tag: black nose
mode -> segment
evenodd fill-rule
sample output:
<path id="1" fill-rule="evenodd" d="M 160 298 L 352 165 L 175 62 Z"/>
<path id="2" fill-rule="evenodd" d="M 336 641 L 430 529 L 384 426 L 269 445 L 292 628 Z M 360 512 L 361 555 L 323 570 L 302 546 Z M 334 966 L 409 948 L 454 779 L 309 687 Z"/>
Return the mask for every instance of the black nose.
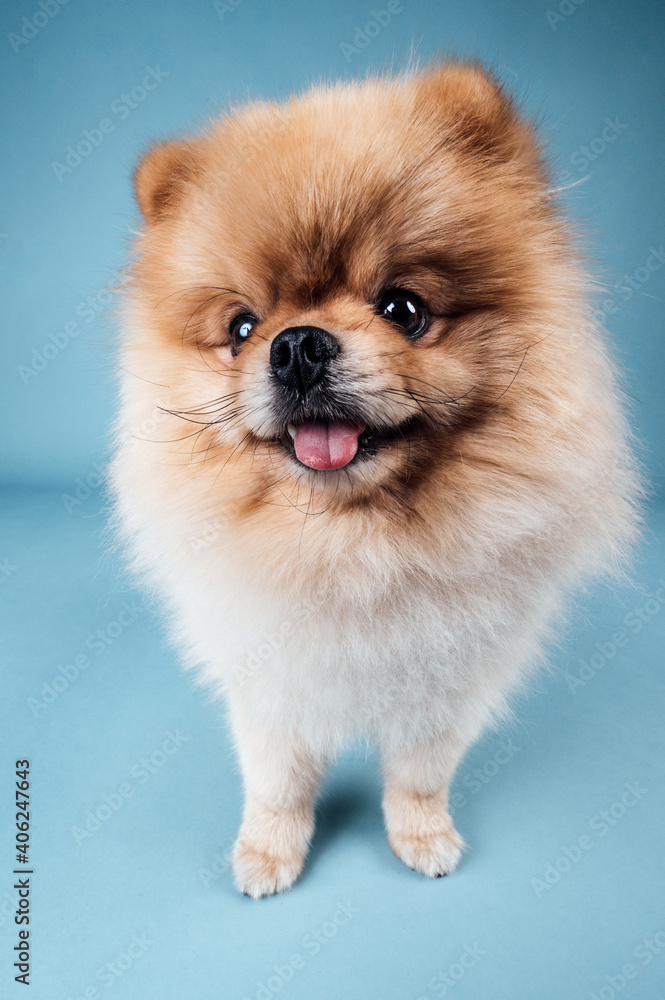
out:
<path id="1" fill-rule="evenodd" d="M 323 378 L 327 362 L 336 357 L 340 350 L 339 342 L 324 329 L 308 326 L 289 328 L 281 332 L 272 342 L 270 353 L 270 364 L 275 377 L 285 387 L 303 396 Z"/>

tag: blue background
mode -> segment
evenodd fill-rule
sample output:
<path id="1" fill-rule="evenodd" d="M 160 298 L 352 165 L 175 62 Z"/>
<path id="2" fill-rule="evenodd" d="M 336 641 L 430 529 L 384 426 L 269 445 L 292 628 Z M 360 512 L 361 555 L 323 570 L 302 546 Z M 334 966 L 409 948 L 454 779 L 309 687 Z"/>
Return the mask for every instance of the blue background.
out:
<path id="1" fill-rule="evenodd" d="M 432 883 L 405 869 L 391 855 L 381 826 L 379 783 L 374 759 L 353 751 L 333 770 L 323 792 L 316 841 L 304 876 L 292 893 L 256 903 L 235 894 L 224 858 L 240 821 L 240 785 L 220 709 L 181 672 L 158 623 L 106 553 L 100 483 L 114 398 L 112 297 L 136 217 L 129 180 L 137 155 L 151 138 L 200 125 L 216 108 L 252 95 L 281 98 L 315 80 L 405 65 L 413 50 L 424 60 L 446 49 L 488 60 L 541 122 L 560 185 L 581 181 L 561 196 L 588 236 L 600 303 L 627 378 L 643 456 L 658 495 L 664 475 L 662 303 L 663 293 L 663 99 L 664 7 L 657 2 L 446 2 L 410 0 L 362 50 L 343 49 L 383 3 L 242 0 L 231 5 L 202 2 L 99 3 L 70 0 L 23 42 L 16 38 L 41 8 L 37 1 L 5 4 L 0 15 L 3 145 L 0 251 L 2 281 L 1 452 L 0 621 L 2 628 L 0 747 L 0 997 L 24 996 L 13 980 L 13 761 L 27 756 L 33 761 L 33 999 L 97 996 L 211 1000 L 260 997 L 428 1000 L 446 993 L 462 1000 L 620 996 L 656 1000 L 665 995 L 663 728 L 663 510 L 656 495 L 632 584 L 618 591 L 597 590 L 583 602 L 552 658 L 553 668 L 516 707 L 516 723 L 486 737 L 463 762 L 456 783 L 456 822 L 471 846 L 457 874 Z M 114 125 L 90 154 L 58 180 L 54 165 L 105 117 Z M 76 828 L 127 782 L 131 792 L 91 836 L 77 843 Z M 149 66 L 162 72 L 162 81 L 131 109 L 122 97 L 140 86 Z M 134 935 L 145 940 L 142 951 L 101 980 L 97 971 L 125 955 Z M 643 623 L 612 653 L 612 636 L 636 608 Z M 587 834 L 594 842 L 566 872 L 565 852 Z M 305 962 L 287 980 L 270 978 L 296 954 Z M 626 783 L 639 785 L 639 798 L 619 816 Z M 186 737 L 170 757 L 161 751 L 167 732 Z M 599 667 L 584 684 L 574 683 L 593 655 Z M 604 834 L 595 818 L 604 809 L 616 815 Z M 85 653 L 89 661 L 77 676 L 66 666 Z M 344 925 L 331 922 L 342 904 L 352 914 Z M 457 964 L 464 949 L 477 956 L 467 970 Z M 616 138 L 601 138 L 609 118 Z M 642 941 L 654 941 L 648 965 Z"/>

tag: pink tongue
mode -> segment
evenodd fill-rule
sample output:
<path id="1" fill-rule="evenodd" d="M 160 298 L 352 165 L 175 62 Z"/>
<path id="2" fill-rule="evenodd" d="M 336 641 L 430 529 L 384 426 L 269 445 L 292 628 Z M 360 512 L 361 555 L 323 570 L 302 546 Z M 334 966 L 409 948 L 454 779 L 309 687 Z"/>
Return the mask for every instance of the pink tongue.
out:
<path id="1" fill-rule="evenodd" d="M 311 468 L 319 470 L 332 470 L 344 467 L 352 460 L 358 450 L 358 438 L 364 429 L 363 425 L 340 422 L 329 423 L 320 421 L 311 421 L 297 426 L 294 442 L 296 456 L 301 463 Z"/>

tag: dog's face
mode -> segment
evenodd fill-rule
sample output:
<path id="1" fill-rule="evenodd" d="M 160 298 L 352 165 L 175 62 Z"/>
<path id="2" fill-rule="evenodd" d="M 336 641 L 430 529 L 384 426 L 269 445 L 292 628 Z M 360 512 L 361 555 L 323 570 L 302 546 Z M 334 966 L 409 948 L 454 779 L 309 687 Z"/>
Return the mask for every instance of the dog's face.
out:
<path id="1" fill-rule="evenodd" d="M 317 91 L 280 107 L 258 104 L 224 120 L 201 137 L 157 146 L 142 162 L 136 176 L 137 197 L 146 222 L 135 269 L 135 295 L 146 336 L 138 347 L 142 377 L 161 387 L 160 403 L 172 414 L 182 443 L 171 446 L 192 465 L 212 470 L 217 488 L 249 503 L 347 508 L 369 504 L 412 508 L 418 489 L 454 480 L 453 467 L 475 460 L 501 462 L 492 442 L 492 427 L 514 439 L 537 378 L 523 362 L 559 300 L 549 293 L 562 252 L 558 226 L 551 211 L 533 137 L 496 85 L 474 67 L 450 67 L 398 81 L 378 81 Z M 540 393 L 546 397 L 559 375 L 540 365 Z"/>

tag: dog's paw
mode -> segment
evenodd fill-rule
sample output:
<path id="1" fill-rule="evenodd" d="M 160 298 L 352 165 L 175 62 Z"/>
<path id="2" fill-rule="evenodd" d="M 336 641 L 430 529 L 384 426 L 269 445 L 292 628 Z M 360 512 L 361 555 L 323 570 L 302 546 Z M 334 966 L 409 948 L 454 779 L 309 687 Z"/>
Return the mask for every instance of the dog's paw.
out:
<path id="1" fill-rule="evenodd" d="M 463 843 L 452 825 L 449 829 L 443 830 L 438 833 L 430 833 L 419 836 L 389 836 L 389 843 L 395 855 L 408 867 L 431 878 L 447 875 L 457 867 L 462 853 Z"/>
<path id="2" fill-rule="evenodd" d="M 396 856 L 406 865 L 414 870 L 432 878 L 450 874 L 459 862 L 464 845 L 454 826 L 444 799 L 436 795 L 423 796 L 401 789 L 392 789 L 387 794 L 383 802 L 389 843 Z"/>
<path id="3" fill-rule="evenodd" d="M 301 873 L 304 863 L 304 854 L 292 854 L 286 858 L 271 854 L 238 840 L 233 851 L 233 868 L 235 885 L 240 891 L 254 899 L 284 891 L 291 886 Z"/>
<path id="4" fill-rule="evenodd" d="M 301 874 L 313 831 L 313 815 L 311 810 L 278 811 L 255 805 L 248 808 L 234 848 L 232 858 L 235 883 L 240 891 L 254 899 L 287 890 Z"/>

